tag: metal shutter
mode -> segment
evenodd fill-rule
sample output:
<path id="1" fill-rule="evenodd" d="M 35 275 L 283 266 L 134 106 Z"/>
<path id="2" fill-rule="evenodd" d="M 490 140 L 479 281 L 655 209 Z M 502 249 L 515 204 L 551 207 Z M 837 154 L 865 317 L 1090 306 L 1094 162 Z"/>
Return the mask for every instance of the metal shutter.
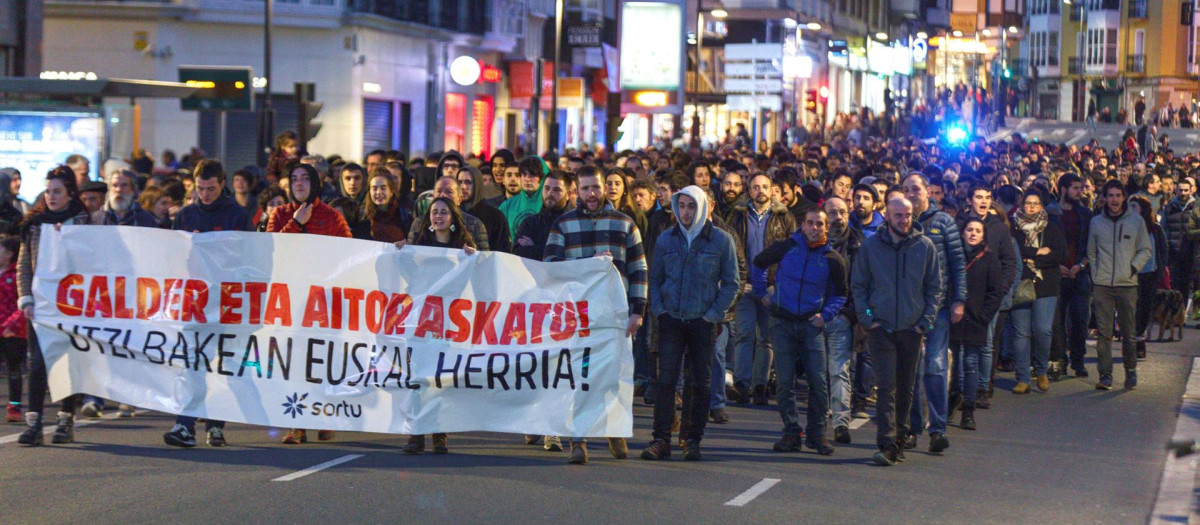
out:
<path id="1" fill-rule="evenodd" d="M 388 150 L 395 149 L 393 141 L 393 104 L 389 101 L 363 100 L 363 153 L 378 149 Z"/>

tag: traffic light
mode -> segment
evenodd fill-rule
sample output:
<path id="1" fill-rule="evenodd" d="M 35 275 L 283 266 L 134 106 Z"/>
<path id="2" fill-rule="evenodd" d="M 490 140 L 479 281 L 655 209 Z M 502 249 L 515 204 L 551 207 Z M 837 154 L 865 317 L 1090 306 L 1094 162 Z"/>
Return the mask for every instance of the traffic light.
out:
<path id="1" fill-rule="evenodd" d="M 819 89 L 819 100 L 820 104 L 824 106 L 828 103 L 829 94 L 829 90 L 827 86 L 822 85 Z"/>
<path id="2" fill-rule="evenodd" d="M 817 89 L 810 89 L 805 91 L 805 109 L 810 112 L 814 114 L 818 112 L 817 105 Z"/>
<path id="3" fill-rule="evenodd" d="M 294 83 L 298 119 L 297 132 L 300 151 L 307 151 L 307 142 L 315 137 L 319 132 L 322 126 L 320 122 L 314 120 L 323 107 L 323 103 L 312 101 L 315 97 L 315 83 Z"/>

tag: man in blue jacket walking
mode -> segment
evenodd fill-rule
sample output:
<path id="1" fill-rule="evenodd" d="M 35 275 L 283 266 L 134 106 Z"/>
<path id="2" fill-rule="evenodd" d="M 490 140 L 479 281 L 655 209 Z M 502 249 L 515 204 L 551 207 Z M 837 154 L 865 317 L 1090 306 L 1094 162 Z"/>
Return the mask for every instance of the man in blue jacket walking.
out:
<path id="1" fill-rule="evenodd" d="M 772 339 L 775 346 L 778 387 L 777 405 L 784 425 L 783 436 L 773 447 L 777 452 L 799 452 L 804 434 L 800 427 L 794 387 L 797 361 L 803 360 L 809 389 L 806 420 L 807 437 L 802 443 L 822 455 L 832 455 L 834 451 L 824 434 L 829 399 L 825 324 L 838 316 L 847 299 L 847 265 L 845 259 L 830 247 L 827 236 L 827 214 L 819 208 L 806 213 L 800 230 L 789 238 L 772 244 L 754 258 L 754 268 L 751 273 L 755 294 L 771 298 L 771 314 L 776 320 L 772 328 Z M 766 269 L 777 264 L 773 294 L 766 290 Z"/>
<path id="2" fill-rule="evenodd" d="M 653 440 L 642 453 L 642 459 L 657 460 L 669 458 L 671 429 L 674 418 L 674 391 L 682 368 L 687 367 L 684 388 L 684 406 L 690 408 L 684 460 L 701 460 L 700 443 L 708 417 L 716 336 L 715 326 L 723 321 L 737 294 L 740 276 L 733 237 L 715 226 L 707 219 L 709 207 L 707 196 L 698 186 L 687 186 L 673 196 L 672 205 L 678 224 L 660 234 L 657 240 L 649 277 L 649 305 L 660 329 L 659 370 L 655 391 Z"/>

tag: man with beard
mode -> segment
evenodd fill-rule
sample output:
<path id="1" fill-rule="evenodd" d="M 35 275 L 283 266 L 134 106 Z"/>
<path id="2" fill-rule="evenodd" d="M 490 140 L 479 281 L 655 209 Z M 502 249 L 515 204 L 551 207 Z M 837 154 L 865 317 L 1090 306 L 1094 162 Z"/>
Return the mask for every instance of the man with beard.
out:
<path id="1" fill-rule="evenodd" d="M 844 444 L 851 443 L 849 428 L 850 420 L 854 413 L 866 413 L 865 398 L 871 386 L 871 368 L 868 352 L 854 352 L 855 329 L 856 321 L 853 300 L 848 296 L 845 304 L 837 316 L 825 323 L 824 332 L 828 353 L 829 407 L 832 414 L 835 441 Z M 830 247 L 846 261 L 847 278 L 854 260 L 865 239 L 862 233 L 850 227 L 848 221 L 850 211 L 845 201 L 837 197 L 831 197 L 825 201 L 823 207 L 828 219 L 828 239 Z M 862 400 L 855 397 L 851 374 L 851 361 L 856 361 L 854 379 L 862 383 Z"/>
<path id="2" fill-rule="evenodd" d="M 475 216 L 483 223 L 489 235 L 488 243 L 493 251 L 509 252 L 511 239 L 509 225 L 505 216 L 501 211 L 483 201 L 481 191 L 481 175 L 478 168 L 468 165 L 458 171 L 457 178 L 462 196 L 460 207 L 461 212 Z"/>
<path id="3" fill-rule="evenodd" d="M 768 338 L 769 312 L 763 296 L 754 294 L 747 275 L 741 275 L 744 293 L 736 303 L 736 318 L 734 370 L 736 402 L 748 403 L 752 388 L 754 404 L 763 406 L 768 403 L 767 383 L 772 361 L 772 351 Z M 796 229 L 795 220 L 782 204 L 770 201 L 771 178 L 761 173 L 750 178 L 749 205 L 739 205 L 732 209 L 726 222 L 736 233 L 735 239 L 740 249 L 745 250 L 746 261 L 751 261 L 768 246 L 789 238 Z M 766 287 L 774 286 L 774 269 L 767 271 Z M 727 177 L 740 177 L 732 172 Z"/>
<path id="4" fill-rule="evenodd" d="M 870 238 L 884 225 L 884 218 L 876 209 L 881 201 L 879 191 L 871 184 L 860 183 L 854 187 L 852 194 L 853 202 L 853 212 L 850 216 L 849 225 L 863 234 L 864 238 Z"/>
<path id="5" fill-rule="evenodd" d="M 909 430 L 908 423 L 923 335 L 932 329 L 942 300 L 942 284 L 937 249 L 931 241 L 913 227 L 914 215 L 912 204 L 902 196 L 887 202 L 887 227 L 865 241 L 853 264 L 850 287 L 858 320 L 869 328 L 868 345 L 878 384 L 878 396 L 876 420 L 878 452 L 872 458 L 878 465 L 889 466 L 905 461 L 902 444 Z"/>
<path id="6" fill-rule="evenodd" d="M 647 282 L 648 272 L 640 233 L 631 218 L 614 210 L 604 196 L 599 173 L 585 168 L 579 174 L 579 207 L 563 214 L 555 220 L 547 237 L 544 261 L 553 262 L 599 257 L 609 257 L 617 271 L 623 276 L 628 296 L 629 311 L 626 337 L 633 337 L 640 327 L 648 296 Z M 569 464 L 585 464 L 588 459 L 585 437 L 572 438 Z M 628 456 L 628 446 L 624 438 L 609 438 L 609 451 L 615 458 L 622 459 Z"/>
<path id="7" fill-rule="evenodd" d="M 1188 220 L 1195 214 L 1195 202 L 1196 184 L 1191 177 L 1181 177 L 1176 186 L 1176 196 L 1164 207 L 1162 226 L 1168 245 L 1168 265 L 1172 288 L 1181 292 L 1185 300 L 1191 296 L 1192 279 L 1195 253 L 1195 240 L 1189 238 Z M 1070 240 L 1070 231 L 1067 238 Z"/>
<path id="8" fill-rule="evenodd" d="M 141 208 L 137 201 L 136 182 L 136 176 L 132 171 L 125 169 L 113 171 L 109 177 L 109 184 L 104 206 L 91 215 L 91 224 L 100 225 L 120 225 L 150 227 L 157 227 L 158 221 L 151 213 Z"/>
<path id="9" fill-rule="evenodd" d="M 788 209 L 798 224 L 802 222 L 808 211 L 817 206 L 804 196 L 800 184 L 800 178 L 795 169 L 789 167 L 779 168 L 774 177 L 774 180 L 780 191 L 780 200 Z"/>
<path id="10" fill-rule="evenodd" d="M 721 181 L 717 205 L 717 215 L 728 222 L 731 213 L 734 208 L 746 204 L 748 199 L 744 192 L 744 181 L 742 175 L 735 171 L 730 171 L 725 173 Z M 768 200 L 770 195 L 769 184 L 770 180 L 768 177 Z"/>
<path id="11" fill-rule="evenodd" d="M 486 201 L 490 205 L 499 209 L 508 199 L 521 193 L 522 168 L 521 165 L 515 162 L 506 164 L 498 172 L 493 166 L 493 179 L 495 184 L 502 189 L 502 194 Z"/>

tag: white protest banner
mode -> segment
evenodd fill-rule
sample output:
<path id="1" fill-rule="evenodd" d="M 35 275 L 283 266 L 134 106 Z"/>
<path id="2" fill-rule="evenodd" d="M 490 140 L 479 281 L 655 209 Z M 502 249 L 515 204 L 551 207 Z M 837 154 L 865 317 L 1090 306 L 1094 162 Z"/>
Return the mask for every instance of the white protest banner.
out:
<path id="1" fill-rule="evenodd" d="M 414 434 L 441 432 L 492 431 L 542 435 L 629 437 L 632 433 L 632 357 L 630 340 L 624 335 L 628 312 L 621 278 L 607 257 L 560 263 L 530 261 L 506 254 L 417 247 L 311 235 L 222 232 L 197 234 L 131 227 L 64 226 L 60 232 L 44 225 L 34 285 L 36 330 L 47 364 L 53 398 L 84 393 L 167 413 L 280 427 Z"/>

